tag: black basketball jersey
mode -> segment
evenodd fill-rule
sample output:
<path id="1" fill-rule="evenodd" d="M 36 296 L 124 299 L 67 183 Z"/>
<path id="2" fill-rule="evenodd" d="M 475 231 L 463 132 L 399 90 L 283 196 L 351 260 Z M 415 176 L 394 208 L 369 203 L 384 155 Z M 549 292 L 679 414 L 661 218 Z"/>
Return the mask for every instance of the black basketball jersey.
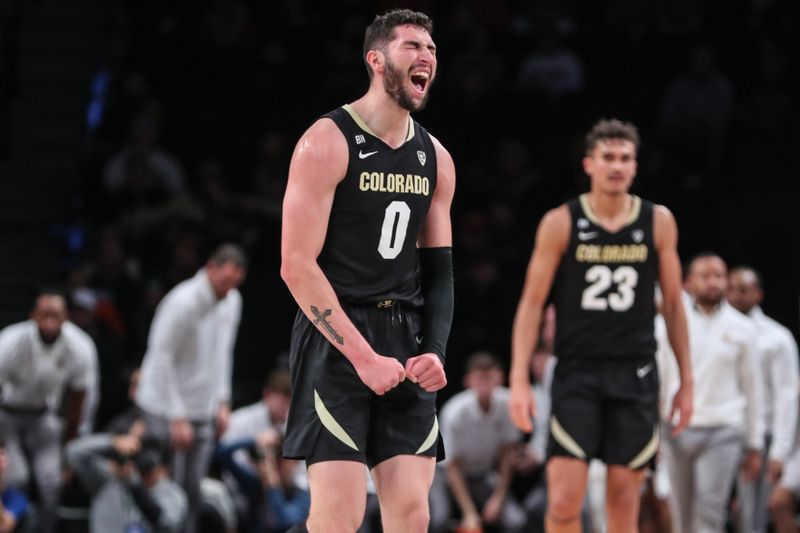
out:
<path id="1" fill-rule="evenodd" d="M 559 359 L 596 356 L 607 357 L 635 357 L 650 356 L 655 353 L 656 343 L 654 335 L 655 301 L 655 287 L 658 274 L 658 260 L 653 241 L 653 204 L 634 195 L 630 218 L 622 229 L 612 234 L 600 226 L 589 205 L 587 194 L 567 202 L 572 222 L 569 245 L 562 259 L 553 284 L 556 309 L 556 340 L 555 353 Z"/>
<path id="2" fill-rule="evenodd" d="M 413 120 L 409 121 L 408 135 L 403 145 L 393 149 L 376 136 L 348 104 L 323 116 L 334 121 L 346 138 L 349 150 L 349 162 L 345 177 L 336 188 L 326 239 L 318 261 L 340 300 L 352 303 L 369 303 L 392 299 L 420 305 L 422 301 L 419 278 L 419 265 L 416 245 L 419 233 L 427 215 L 437 181 L 437 162 L 434 146 L 426 130 Z"/>

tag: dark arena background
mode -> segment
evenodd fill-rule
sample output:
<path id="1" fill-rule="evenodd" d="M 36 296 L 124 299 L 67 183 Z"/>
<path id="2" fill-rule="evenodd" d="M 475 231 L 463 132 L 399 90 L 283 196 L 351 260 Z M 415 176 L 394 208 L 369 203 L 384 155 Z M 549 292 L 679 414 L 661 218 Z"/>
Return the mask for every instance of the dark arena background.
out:
<path id="1" fill-rule="evenodd" d="M 252 259 L 242 293 L 244 304 L 235 357 L 234 407 L 258 399 L 264 375 L 285 358 L 296 307 L 279 275 L 281 201 L 294 142 L 316 117 L 361 95 L 369 83 L 361 56 L 363 31 L 375 15 L 395 6 L 423 10 L 433 17 L 440 70 L 427 108 L 415 117 L 452 152 L 459 178 L 453 209 L 456 311 L 446 364 L 450 382 L 441 399 L 460 391 L 464 358 L 478 349 L 494 351 L 508 366 L 512 321 L 537 225 L 544 211 L 589 187 L 580 165 L 583 133 L 599 118 L 616 117 L 636 123 L 643 139 L 634 193 L 669 206 L 678 221 L 682 260 L 702 251 L 717 251 L 730 265 L 751 264 L 764 275 L 765 311 L 798 334 L 799 224 L 797 185 L 798 111 L 795 42 L 798 18 L 791 2 L 775 0 L 539 1 L 506 0 L 375 2 L 344 0 L 340 2 L 223 0 L 188 2 L 97 0 L 0 0 L 0 327 L 26 319 L 36 286 L 56 283 L 68 288 L 75 320 L 92 333 L 98 346 L 104 389 L 123 394 L 127 372 L 141 361 L 154 306 L 168 289 L 196 272 L 215 243 L 231 240 L 243 245 Z"/>

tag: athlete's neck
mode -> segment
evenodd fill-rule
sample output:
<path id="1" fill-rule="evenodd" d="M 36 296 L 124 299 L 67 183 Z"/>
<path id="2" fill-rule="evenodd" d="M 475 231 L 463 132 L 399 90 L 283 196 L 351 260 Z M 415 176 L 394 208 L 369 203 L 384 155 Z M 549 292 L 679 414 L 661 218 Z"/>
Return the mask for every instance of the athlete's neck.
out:
<path id="1" fill-rule="evenodd" d="M 389 146 L 396 148 L 404 144 L 408 136 L 410 120 L 410 114 L 408 110 L 402 108 L 384 91 L 379 92 L 371 90 L 361 98 L 350 105 L 372 131 Z"/>
<path id="2" fill-rule="evenodd" d="M 634 199 L 628 194 L 607 194 L 597 191 L 592 191 L 587 194 L 589 205 L 594 215 L 601 223 L 607 229 L 614 231 L 623 226 L 630 213 Z"/>

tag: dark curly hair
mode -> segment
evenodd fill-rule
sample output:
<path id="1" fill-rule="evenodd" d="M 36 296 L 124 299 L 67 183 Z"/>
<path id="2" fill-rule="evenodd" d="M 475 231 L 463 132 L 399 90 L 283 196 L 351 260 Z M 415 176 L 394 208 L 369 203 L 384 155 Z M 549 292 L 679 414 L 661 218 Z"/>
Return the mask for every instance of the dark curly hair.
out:
<path id="1" fill-rule="evenodd" d="M 382 15 L 377 15 L 373 21 L 366 29 L 363 48 L 363 56 L 370 80 L 373 76 L 373 72 L 370 66 L 366 62 L 366 55 L 368 51 L 382 48 L 395 37 L 395 29 L 397 26 L 410 25 L 426 30 L 429 34 L 433 34 L 433 22 L 426 14 L 406 9 L 397 9 L 386 12 Z"/>
<path id="2" fill-rule="evenodd" d="M 624 140 L 632 142 L 638 152 L 640 144 L 640 139 L 637 128 L 631 123 L 612 118 L 613 119 L 602 119 L 595 124 L 586 136 L 585 140 L 586 156 L 591 154 L 599 142 L 611 139 Z"/>

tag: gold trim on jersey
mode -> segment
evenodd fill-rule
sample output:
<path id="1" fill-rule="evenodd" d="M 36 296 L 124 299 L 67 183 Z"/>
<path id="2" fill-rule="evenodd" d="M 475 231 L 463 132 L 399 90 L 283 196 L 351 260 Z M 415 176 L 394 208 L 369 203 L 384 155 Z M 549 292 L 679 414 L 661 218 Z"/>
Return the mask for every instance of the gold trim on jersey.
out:
<path id="1" fill-rule="evenodd" d="M 579 201 L 586 218 L 598 226 L 603 227 L 591 206 L 588 197 L 588 193 L 584 193 L 579 196 Z M 630 225 L 638 219 L 641 211 L 641 198 L 635 195 L 631 195 L 632 202 L 628 216 L 623 225 L 623 227 Z"/>
<path id="2" fill-rule="evenodd" d="M 342 107 L 353 119 L 360 128 L 374 137 L 381 139 L 364 121 L 350 104 L 344 104 Z M 414 120 L 409 115 L 409 123 L 407 136 L 404 142 L 407 142 L 413 138 L 415 134 Z"/>
<path id="3" fill-rule="evenodd" d="M 653 435 L 648 443 L 632 461 L 627 466 L 632 469 L 638 469 L 647 463 L 655 454 L 658 448 L 659 441 L 658 426 L 655 426 Z"/>
<path id="4" fill-rule="evenodd" d="M 586 459 L 586 453 L 580 446 L 558 422 L 555 416 L 551 416 L 550 427 L 551 432 L 556 441 L 571 454 L 580 459 Z"/>
<path id="5" fill-rule="evenodd" d="M 420 447 L 414 454 L 421 454 L 432 446 L 436 441 L 438 437 L 439 428 L 438 419 L 435 414 L 433 426 L 430 432 Z"/>
<path id="6" fill-rule="evenodd" d="M 314 390 L 315 409 L 320 420 L 325 428 L 338 439 L 349 447 L 357 451 L 359 451 L 355 443 L 343 427 L 339 424 L 328 410 L 324 404 L 316 389 Z"/>

